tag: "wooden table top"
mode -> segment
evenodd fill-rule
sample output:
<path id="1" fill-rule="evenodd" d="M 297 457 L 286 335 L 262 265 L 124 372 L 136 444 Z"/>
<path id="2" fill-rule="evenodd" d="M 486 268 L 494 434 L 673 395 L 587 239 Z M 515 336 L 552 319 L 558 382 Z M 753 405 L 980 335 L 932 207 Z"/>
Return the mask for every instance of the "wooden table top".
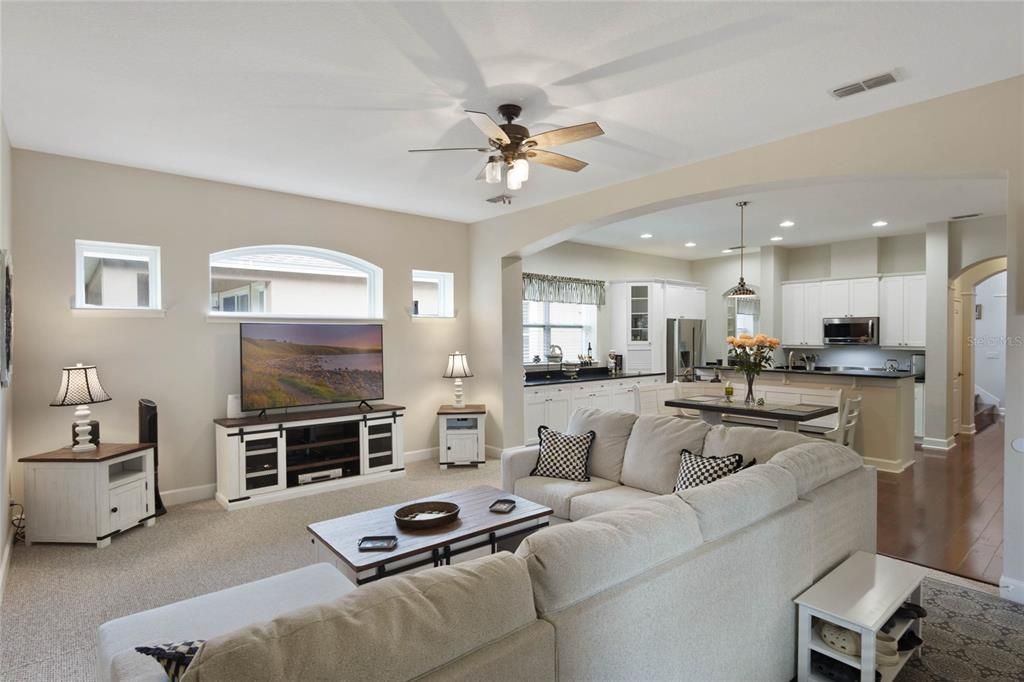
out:
<path id="1" fill-rule="evenodd" d="M 68 462 L 91 463 L 103 461 L 153 448 L 155 444 L 147 443 L 105 443 L 101 442 L 96 449 L 88 452 L 74 452 L 70 446 L 56 450 L 20 458 L 18 462 Z"/>
<path id="2" fill-rule="evenodd" d="M 468 404 L 461 407 L 457 407 L 453 405 L 442 405 L 436 414 L 439 415 L 486 414 L 486 406 L 482 404 Z"/>
<path id="3" fill-rule="evenodd" d="M 730 402 L 719 396 L 694 396 L 689 398 L 679 398 L 665 401 L 665 405 L 669 407 L 731 414 L 743 416 L 802 422 L 838 413 L 838 406 L 802 404 L 781 404 L 747 405 L 741 400 L 734 399 Z"/>
<path id="4" fill-rule="evenodd" d="M 544 517 L 553 513 L 552 509 L 490 486 L 478 486 L 380 508 L 311 524 L 306 528 L 357 573 L 402 559 L 420 554 L 523 522 Z M 460 507 L 459 519 L 451 524 L 431 529 L 413 531 L 398 528 L 394 516 L 395 510 L 415 502 L 440 500 L 453 502 Z M 358 542 L 363 536 L 395 535 L 398 539 L 398 545 L 393 551 L 359 552 Z M 516 500 L 516 508 L 506 515 L 489 511 L 490 504 L 500 498 Z"/>

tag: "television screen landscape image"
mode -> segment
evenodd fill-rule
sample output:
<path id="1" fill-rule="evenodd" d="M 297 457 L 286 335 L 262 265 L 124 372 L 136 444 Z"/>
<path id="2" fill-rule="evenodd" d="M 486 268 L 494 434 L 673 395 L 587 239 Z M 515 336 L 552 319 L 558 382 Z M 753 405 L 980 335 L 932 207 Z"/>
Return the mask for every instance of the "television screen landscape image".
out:
<path id="1" fill-rule="evenodd" d="M 241 323 L 240 327 L 241 345 L 241 394 L 242 410 L 254 410 L 383 399 L 383 370 L 382 325 Z"/>

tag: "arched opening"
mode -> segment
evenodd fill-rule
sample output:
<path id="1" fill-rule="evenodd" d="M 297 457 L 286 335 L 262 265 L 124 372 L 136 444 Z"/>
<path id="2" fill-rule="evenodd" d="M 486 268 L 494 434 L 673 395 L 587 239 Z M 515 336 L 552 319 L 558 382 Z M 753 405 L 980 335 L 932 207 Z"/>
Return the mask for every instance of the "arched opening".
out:
<path id="1" fill-rule="evenodd" d="M 315 247 L 291 245 L 259 245 L 220 251 L 210 255 L 210 313 L 217 315 L 328 317 L 342 319 L 378 319 L 383 317 L 383 270 L 374 264 L 348 254 Z"/>

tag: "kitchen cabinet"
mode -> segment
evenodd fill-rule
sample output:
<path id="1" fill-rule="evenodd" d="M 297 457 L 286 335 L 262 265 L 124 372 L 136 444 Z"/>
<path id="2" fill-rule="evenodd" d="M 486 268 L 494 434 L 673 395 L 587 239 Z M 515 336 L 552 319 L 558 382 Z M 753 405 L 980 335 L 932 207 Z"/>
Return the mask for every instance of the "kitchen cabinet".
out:
<path id="1" fill-rule="evenodd" d="M 787 347 L 802 346 L 819 347 L 823 345 L 822 330 L 822 308 L 823 288 L 820 282 L 782 284 L 782 345 Z"/>
<path id="2" fill-rule="evenodd" d="M 557 385 L 559 386 L 541 387 L 526 389 L 524 397 L 524 443 L 536 443 L 538 440 L 537 429 L 543 425 L 557 431 L 564 432 L 567 428 L 572 409 L 572 402 L 571 385 Z"/>
<path id="3" fill-rule="evenodd" d="M 574 412 L 578 409 L 586 407 L 611 411 L 613 403 L 611 387 L 603 383 L 595 382 L 585 382 L 574 387 L 571 399 L 571 411 Z"/>
<path id="4" fill-rule="evenodd" d="M 914 385 L 914 437 L 919 439 L 924 437 L 925 423 L 925 383 L 921 382 Z"/>
<path id="5" fill-rule="evenodd" d="M 881 347 L 912 348 L 924 348 L 926 344 L 926 285 L 925 274 L 896 276 L 882 278 L 879 289 L 880 327 L 879 342 Z"/>
<path id="6" fill-rule="evenodd" d="M 627 377 L 618 379 L 610 377 L 605 380 L 528 387 L 524 388 L 524 421 L 523 442 L 528 445 L 538 443 L 538 428 L 543 425 L 555 430 L 564 432 L 567 428 L 570 417 L 577 409 L 588 407 L 598 409 L 637 412 L 643 394 L 645 408 L 641 414 L 655 414 L 659 412 L 656 394 L 649 391 L 672 386 L 665 383 L 664 375 L 645 377 Z"/>
<path id="7" fill-rule="evenodd" d="M 829 280 L 821 283 L 821 317 L 826 318 L 859 317 L 875 317 L 879 315 L 879 284 L 877 278 L 860 278 L 844 280 Z"/>
<path id="8" fill-rule="evenodd" d="M 611 282 L 608 291 L 608 299 L 611 310 L 611 348 L 624 356 L 624 370 L 631 372 L 664 372 L 665 322 L 667 318 L 682 317 L 693 319 L 706 319 L 706 290 L 693 285 L 662 280 L 645 281 Z"/>

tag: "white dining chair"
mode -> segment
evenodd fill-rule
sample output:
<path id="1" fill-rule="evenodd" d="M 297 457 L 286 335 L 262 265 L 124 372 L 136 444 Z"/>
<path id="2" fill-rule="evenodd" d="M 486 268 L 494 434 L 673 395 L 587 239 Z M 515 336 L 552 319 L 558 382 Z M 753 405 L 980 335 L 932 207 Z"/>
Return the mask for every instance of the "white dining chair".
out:
<path id="1" fill-rule="evenodd" d="M 856 427 L 859 421 L 862 400 L 862 396 L 846 398 L 842 405 L 836 428 L 824 433 L 824 437 L 831 439 L 840 444 L 855 450 Z"/>

